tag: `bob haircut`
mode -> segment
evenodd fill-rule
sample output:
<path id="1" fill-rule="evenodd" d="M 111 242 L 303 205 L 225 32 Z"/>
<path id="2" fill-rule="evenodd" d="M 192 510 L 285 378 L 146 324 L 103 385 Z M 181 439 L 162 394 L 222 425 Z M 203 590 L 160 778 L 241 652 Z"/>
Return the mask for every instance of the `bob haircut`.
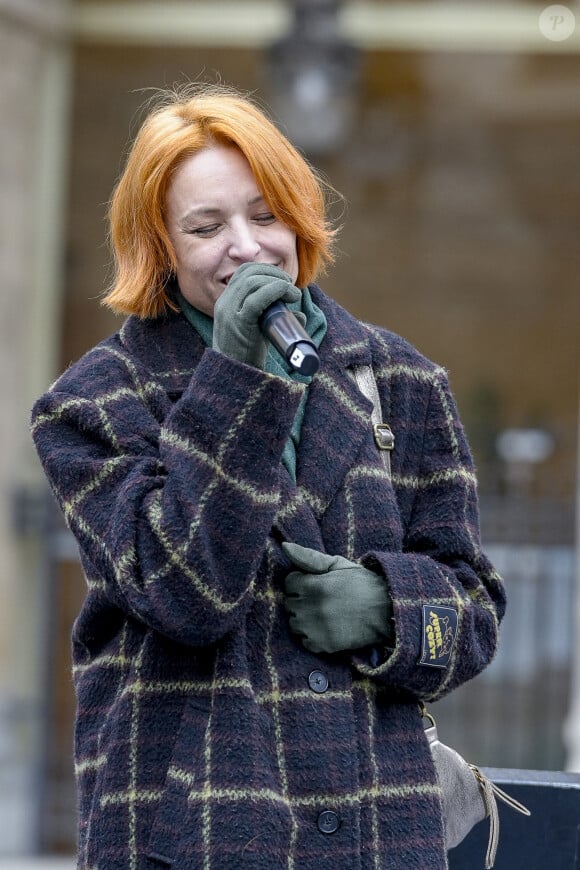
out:
<path id="1" fill-rule="evenodd" d="M 274 216 L 296 234 L 299 271 L 296 284 L 302 287 L 313 281 L 333 259 L 332 244 L 335 233 L 327 220 L 325 193 L 329 188 L 315 171 L 256 105 L 250 99 L 231 89 L 215 85 L 197 85 L 180 92 L 172 91 L 162 94 L 162 102 L 147 116 L 132 145 L 125 168 L 114 191 L 109 210 L 110 239 L 115 265 L 115 277 L 102 302 L 118 313 L 154 318 L 176 307 L 166 289 L 176 267 L 175 253 L 165 226 L 166 193 L 173 174 L 182 162 L 213 142 L 237 147 L 247 159 L 260 190 Z"/>

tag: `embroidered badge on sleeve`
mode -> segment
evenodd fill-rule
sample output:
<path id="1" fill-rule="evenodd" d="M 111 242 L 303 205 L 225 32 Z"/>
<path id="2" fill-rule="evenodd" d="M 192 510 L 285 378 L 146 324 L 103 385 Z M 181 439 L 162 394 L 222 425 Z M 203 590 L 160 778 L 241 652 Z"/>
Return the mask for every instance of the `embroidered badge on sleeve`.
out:
<path id="1" fill-rule="evenodd" d="M 458 615 L 456 610 L 450 607 L 424 605 L 422 610 L 423 614 L 422 651 L 419 664 L 435 667 L 444 668 L 448 666 L 457 632 Z"/>

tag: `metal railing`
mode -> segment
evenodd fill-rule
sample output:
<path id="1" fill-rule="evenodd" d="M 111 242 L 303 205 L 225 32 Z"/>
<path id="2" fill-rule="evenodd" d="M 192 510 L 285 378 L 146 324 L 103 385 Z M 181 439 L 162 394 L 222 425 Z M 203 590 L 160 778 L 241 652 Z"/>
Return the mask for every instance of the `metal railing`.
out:
<path id="1" fill-rule="evenodd" d="M 508 598 L 508 607 L 501 630 L 498 654 L 490 666 L 478 677 L 433 706 L 441 739 L 452 745 L 475 763 L 498 767 L 558 770 L 565 766 L 565 749 L 563 739 L 563 723 L 567 712 L 574 628 L 573 621 L 575 593 L 575 550 L 570 546 L 500 545 L 486 546 L 486 551 L 504 579 Z"/>

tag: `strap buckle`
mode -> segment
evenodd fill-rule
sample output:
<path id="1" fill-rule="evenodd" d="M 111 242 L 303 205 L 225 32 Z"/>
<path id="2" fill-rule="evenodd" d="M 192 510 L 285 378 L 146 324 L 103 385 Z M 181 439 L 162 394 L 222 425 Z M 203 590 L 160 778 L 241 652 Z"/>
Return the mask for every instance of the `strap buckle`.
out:
<path id="1" fill-rule="evenodd" d="M 375 442 L 379 450 L 386 450 L 391 451 L 394 449 L 395 439 L 394 435 L 389 425 L 385 423 L 375 423 L 373 429 Z"/>

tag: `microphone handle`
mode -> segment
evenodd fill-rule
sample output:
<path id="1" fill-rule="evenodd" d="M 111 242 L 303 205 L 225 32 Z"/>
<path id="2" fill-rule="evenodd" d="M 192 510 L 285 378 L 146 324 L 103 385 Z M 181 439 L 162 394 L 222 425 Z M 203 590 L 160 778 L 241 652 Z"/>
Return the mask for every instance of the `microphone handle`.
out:
<path id="1" fill-rule="evenodd" d="M 298 320 L 285 304 L 279 301 L 267 307 L 259 319 L 259 325 L 262 332 L 272 343 L 291 366 L 302 374 L 309 376 L 315 374 L 319 367 L 320 361 L 316 348 L 310 337 Z"/>

